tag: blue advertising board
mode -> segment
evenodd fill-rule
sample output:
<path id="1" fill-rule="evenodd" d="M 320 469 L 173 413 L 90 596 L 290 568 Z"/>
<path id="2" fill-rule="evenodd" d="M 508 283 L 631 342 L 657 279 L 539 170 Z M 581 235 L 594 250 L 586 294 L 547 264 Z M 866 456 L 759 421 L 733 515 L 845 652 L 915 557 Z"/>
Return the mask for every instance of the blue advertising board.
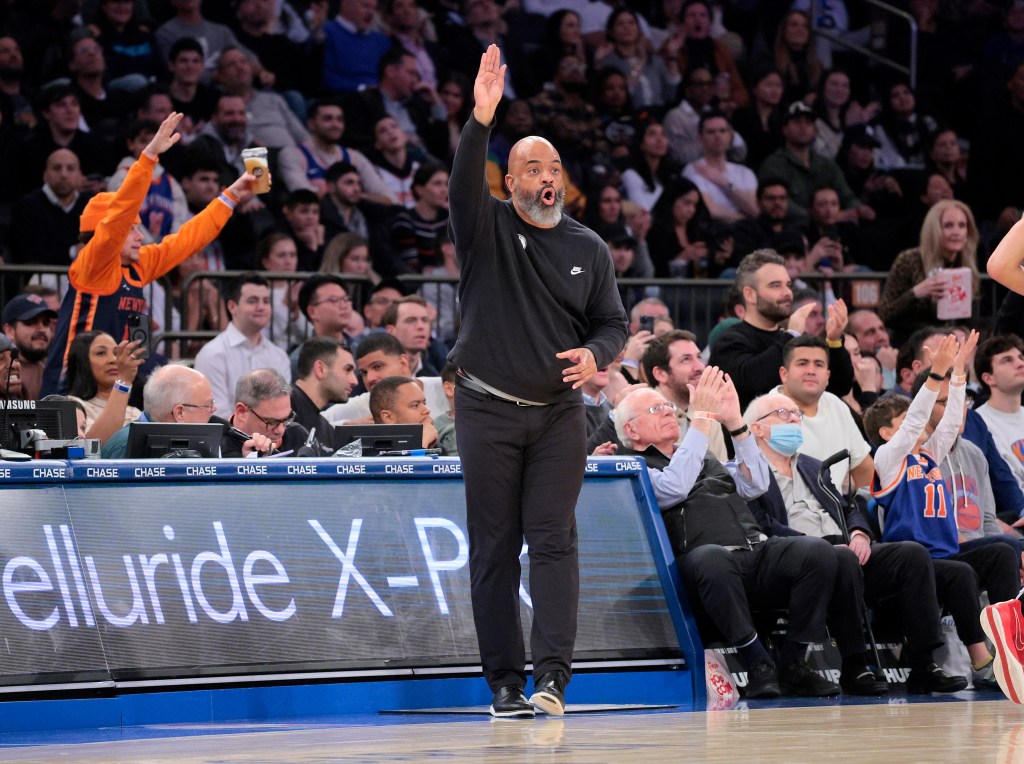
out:
<path id="1" fill-rule="evenodd" d="M 41 462 L 0 467 L 5 509 L 0 514 L 0 624 L 6 648 L 0 652 L 0 684 L 8 690 L 79 682 L 146 683 L 317 672 L 375 675 L 386 671 L 465 669 L 479 664 L 469 593 L 468 548 L 460 464 L 456 458 L 328 460 L 184 460 Z M 577 509 L 580 546 L 581 590 L 576 661 L 684 665 L 694 646 L 666 560 L 664 532 L 651 506 L 647 474 L 636 459 L 591 459 Z M 524 549 L 520 604 L 527 638 L 531 616 L 528 550 Z"/>

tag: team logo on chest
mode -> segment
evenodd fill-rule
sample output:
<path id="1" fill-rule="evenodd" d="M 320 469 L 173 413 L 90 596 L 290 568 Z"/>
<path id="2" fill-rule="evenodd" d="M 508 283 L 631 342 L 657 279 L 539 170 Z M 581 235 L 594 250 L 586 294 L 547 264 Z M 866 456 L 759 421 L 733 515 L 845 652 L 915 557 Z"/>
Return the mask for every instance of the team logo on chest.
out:
<path id="1" fill-rule="evenodd" d="M 517 234 L 519 241 L 520 242 L 523 249 L 525 252 L 527 245 L 527 241 L 525 236 L 521 234 Z"/>

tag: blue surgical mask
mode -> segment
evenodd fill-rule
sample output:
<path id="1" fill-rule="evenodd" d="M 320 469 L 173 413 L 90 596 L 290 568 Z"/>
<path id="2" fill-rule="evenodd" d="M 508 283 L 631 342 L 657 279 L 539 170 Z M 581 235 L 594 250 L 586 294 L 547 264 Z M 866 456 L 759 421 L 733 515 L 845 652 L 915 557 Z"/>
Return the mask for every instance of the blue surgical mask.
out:
<path id="1" fill-rule="evenodd" d="M 772 425 L 768 442 L 775 451 L 786 456 L 791 456 L 797 452 L 803 442 L 802 427 L 798 424 L 790 423 Z"/>

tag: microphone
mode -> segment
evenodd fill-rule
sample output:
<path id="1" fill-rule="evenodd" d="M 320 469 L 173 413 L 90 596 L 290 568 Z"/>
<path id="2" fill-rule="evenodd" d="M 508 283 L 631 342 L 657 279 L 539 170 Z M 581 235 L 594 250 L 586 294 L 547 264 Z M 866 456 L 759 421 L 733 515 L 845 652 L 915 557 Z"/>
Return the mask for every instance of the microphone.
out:
<path id="1" fill-rule="evenodd" d="M 252 439 L 252 435 L 248 434 L 237 428 L 228 424 L 226 427 L 226 433 L 244 443 Z M 279 449 L 272 443 L 267 455 L 269 456 L 274 454 Z"/>
<path id="2" fill-rule="evenodd" d="M 829 468 L 842 461 L 850 458 L 850 453 L 848 449 L 844 449 L 834 454 L 833 454 L 826 459 L 822 461 L 821 468 L 822 471 Z"/>

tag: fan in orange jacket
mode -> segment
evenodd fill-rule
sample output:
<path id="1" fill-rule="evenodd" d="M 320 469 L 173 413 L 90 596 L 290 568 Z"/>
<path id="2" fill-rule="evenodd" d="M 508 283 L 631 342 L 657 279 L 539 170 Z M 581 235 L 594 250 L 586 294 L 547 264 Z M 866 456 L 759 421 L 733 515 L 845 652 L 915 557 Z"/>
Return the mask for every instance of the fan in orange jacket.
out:
<path id="1" fill-rule="evenodd" d="M 80 239 L 86 243 L 69 269 L 69 287 L 61 305 L 54 337 L 43 376 L 42 395 L 58 392 L 67 359 L 67 351 L 78 332 L 102 330 L 119 342 L 128 337 L 129 316 L 150 312 L 142 289 L 215 240 L 236 207 L 253 196 L 255 177 L 245 173 L 197 215 L 182 225 L 178 232 L 167 236 L 158 243 L 141 246 L 139 211 L 151 184 L 153 171 L 159 156 L 180 139 L 174 131 L 183 115 L 172 112 L 131 167 L 118 191 L 97 194 L 89 201 L 80 218 Z"/>

